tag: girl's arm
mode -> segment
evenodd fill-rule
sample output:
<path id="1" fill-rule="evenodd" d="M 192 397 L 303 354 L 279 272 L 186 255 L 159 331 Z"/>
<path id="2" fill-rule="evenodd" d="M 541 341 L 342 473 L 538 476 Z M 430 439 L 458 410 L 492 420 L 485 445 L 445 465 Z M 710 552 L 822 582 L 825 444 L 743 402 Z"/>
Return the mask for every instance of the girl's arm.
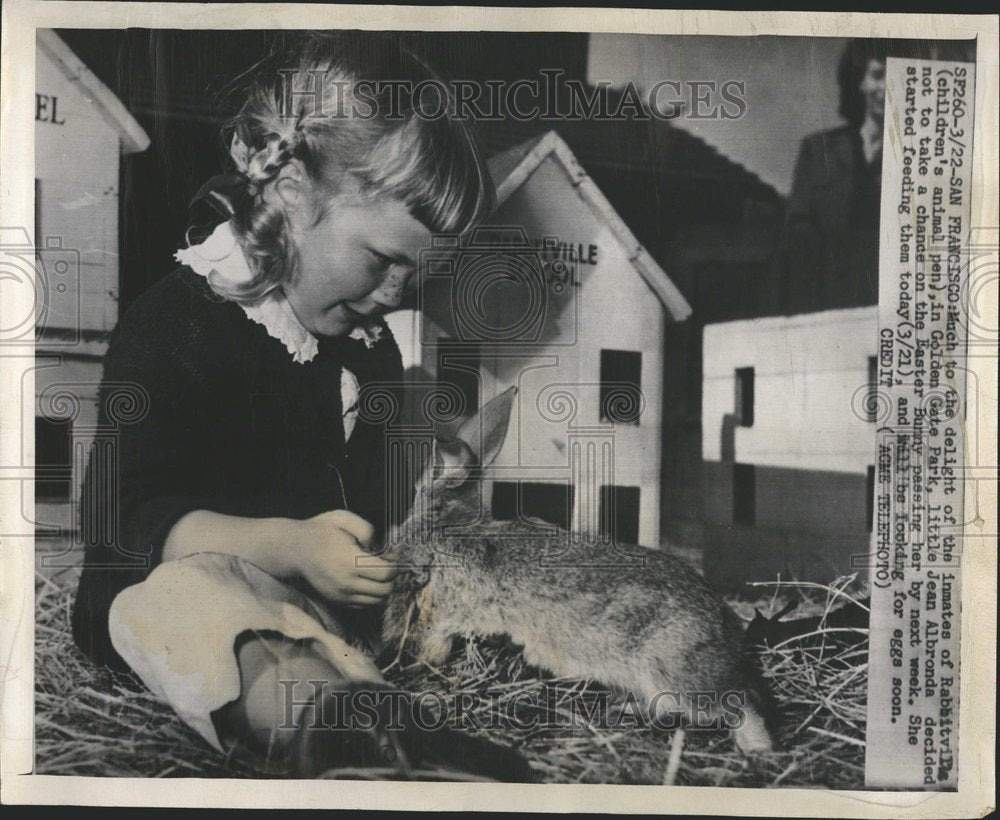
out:
<path id="1" fill-rule="evenodd" d="M 373 537 L 373 528 L 367 521 L 347 511 L 336 510 L 303 520 L 283 518 L 246 518 L 221 514 L 204 510 L 195 510 L 181 517 L 170 530 L 164 543 L 162 559 L 166 562 L 204 551 L 218 552 L 234 555 L 255 564 L 280 580 L 308 584 L 321 596 L 332 603 L 357 607 L 377 604 L 389 593 L 396 570 L 394 566 L 364 550 Z"/>

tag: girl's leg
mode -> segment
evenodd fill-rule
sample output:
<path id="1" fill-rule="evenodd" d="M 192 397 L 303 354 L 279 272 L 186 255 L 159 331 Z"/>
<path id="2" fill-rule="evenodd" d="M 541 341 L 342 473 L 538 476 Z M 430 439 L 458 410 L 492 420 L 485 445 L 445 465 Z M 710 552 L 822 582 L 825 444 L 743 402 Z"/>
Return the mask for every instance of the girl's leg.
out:
<path id="1" fill-rule="evenodd" d="M 382 776 L 411 776 L 413 766 L 440 765 L 441 741 L 452 735 L 443 727 L 427 730 L 429 715 L 424 711 L 415 725 L 407 695 L 384 682 L 350 680 L 309 640 L 291 641 L 279 634 L 247 631 L 237 641 L 237 657 L 241 678 L 241 697 L 212 713 L 220 741 L 232 753 L 249 752 L 252 760 L 270 772 L 312 777 L 334 769 L 368 770 L 382 769 Z M 446 742 L 451 753 L 455 742 Z"/>
<path id="2" fill-rule="evenodd" d="M 319 680 L 341 690 L 347 685 L 385 685 L 376 664 L 346 641 L 338 624 L 313 601 L 254 566 L 231 555 L 201 553 L 161 564 L 145 580 L 120 592 L 112 604 L 108 625 L 114 647 L 139 677 L 211 745 L 227 753 L 236 739 L 246 748 L 280 751 L 289 747 L 294 731 L 283 732 L 286 688 L 279 681 Z M 309 685 L 295 687 L 293 700 L 307 700 L 312 691 Z"/>
<path id="3" fill-rule="evenodd" d="M 419 699 L 415 704 L 385 681 L 375 663 L 337 634 L 344 632 L 310 600 L 247 562 L 223 554 L 201 553 L 159 565 L 145 581 L 121 592 L 112 604 L 108 625 L 115 648 L 151 690 L 170 704 L 183 720 L 220 751 L 251 754 L 255 762 L 268 761 L 272 771 L 310 778 L 332 769 L 381 769 L 380 777 L 412 777 L 435 771 L 462 771 L 496 779 L 522 781 L 533 778 L 525 760 L 514 751 L 439 725 Z"/>
<path id="4" fill-rule="evenodd" d="M 458 774 L 525 782 L 533 777 L 525 760 L 509 749 L 457 732 L 444 725 L 444 718 L 428 711 L 424 703 L 383 682 L 349 680 L 319 652 L 311 641 L 291 641 L 279 635 L 248 632 L 240 636 L 237 653 L 242 681 L 241 697 L 212 714 L 222 744 L 234 754 L 247 749 L 257 763 L 263 762 L 268 771 L 308 778 L 337 771 L 339 776 L 395 778 L 409 777 L 453 779 Z"/>
<path id="5" fill-rule="evenodd" d="M 247 748 L 271 768 L 288 769 L 297 729 L 316 722 L 315 712 L 305 706 L 304 701 L 322 697 L 324 688 L 339 686 L 344 683 L 343 676 L 316 648 L 310 640 L 292 641 L 279 634 L 247 631 L 237 639 L 236 652 L 241 681 L 241 696 L 212 714 L 221 743 L 227 748 Z"/>

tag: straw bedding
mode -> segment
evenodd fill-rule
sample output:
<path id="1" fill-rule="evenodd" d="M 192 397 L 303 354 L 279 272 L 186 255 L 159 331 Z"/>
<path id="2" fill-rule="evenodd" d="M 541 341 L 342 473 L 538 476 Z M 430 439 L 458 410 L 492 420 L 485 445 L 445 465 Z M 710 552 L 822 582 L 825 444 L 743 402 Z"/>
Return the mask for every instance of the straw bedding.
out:
<path id="1" fill-rule="evenodd" d="M 386 678 L 411 691 L 439 692 L 448 697 L 442 703 L 462 705 L 462 726 L 469 731 L 515 747 L 525 755 L 544 783 L 662 784 L 674 733 L 642 726 L 623 698 L 611 695 L 604 720 L 585 721 L 604 691 L 586 681 L 554 680 L 527 666 L 517 649 L 492 639 L 467 642 L 439 669 L 398 659 L 386 670 Z M 260 773 L 215 751 L 133 679 L 93 667 L 73 646 L 69 630 L 69 616 L 77 577 L 74 569 L 39 570 L 36 583 L 36 771 L 41 774 L 143 777 L 261 777 Z M 845 644 L 821 623 L 813 635 L 760 650 L 761 664 L 782 710 L 782 751 L 749 759 L 742 755 L 725 732 L 687 731 L 671 781 L 679 785 L 862 787 L 863 779 L 868 640 L 863 632 Z M 786 583 L 757 585 L 757 604 L 730 598 L 736 612 L 749 621 L 756 605 L 766 614 L 778 611 L 791 596 L 801 600 L 796 617 L 822 614 L 864 593 L 850 577 L 827 587 Z"/>

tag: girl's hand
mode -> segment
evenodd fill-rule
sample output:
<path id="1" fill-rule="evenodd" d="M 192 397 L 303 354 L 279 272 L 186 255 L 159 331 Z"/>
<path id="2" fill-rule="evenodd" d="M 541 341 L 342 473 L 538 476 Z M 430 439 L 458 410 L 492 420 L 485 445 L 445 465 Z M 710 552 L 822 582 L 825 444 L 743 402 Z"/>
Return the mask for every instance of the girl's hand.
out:
<path id="1" fill-rule="evenodd" d="M 363 550 L 371 541 L 374 531 L 372 525 L 357 515 L 343 509 L 324 513 L 298 523 L 296 540 L 296 574 L 329 602 L 352 607 L 364 607 L 378 604 L 391 592 L 392 580 L 398 571 L 394 565 Z"/>

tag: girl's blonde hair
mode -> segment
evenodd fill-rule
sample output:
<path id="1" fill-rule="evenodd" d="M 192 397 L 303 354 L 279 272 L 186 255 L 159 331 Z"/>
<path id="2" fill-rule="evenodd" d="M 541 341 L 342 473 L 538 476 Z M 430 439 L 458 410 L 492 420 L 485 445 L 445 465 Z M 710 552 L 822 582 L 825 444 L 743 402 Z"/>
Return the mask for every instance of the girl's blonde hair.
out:
<path id="1" fill-rule="evenodd" d="M 230 221 L 254 275 L 251 281 L 235 290 L 209 280 L 219 295 L 244 303 L 256 302 L 294 275 L 297 256 L 283 208 L 262 195 L 264 188 L 292 158 L 300 160 L 315 184 L 332 201 L 349 177 L 362 196 L 386 195 L 400 200 L 415 218 L 433 232 L 459 234 L 471 228 L 492 210 L 496 198 L 493 184 L 477 144 L 466 123 L 456 118 L 447 87 L 427 66 L 392 37 L 377 32 L 352 32 L 307 35 L 284 59 L 259 72 L 240 111 L 222 130 L 237 168 L 248 180 L 249 193 Z M 325 210 L 320 203 L 316 221 L 322 220 Z"/>

